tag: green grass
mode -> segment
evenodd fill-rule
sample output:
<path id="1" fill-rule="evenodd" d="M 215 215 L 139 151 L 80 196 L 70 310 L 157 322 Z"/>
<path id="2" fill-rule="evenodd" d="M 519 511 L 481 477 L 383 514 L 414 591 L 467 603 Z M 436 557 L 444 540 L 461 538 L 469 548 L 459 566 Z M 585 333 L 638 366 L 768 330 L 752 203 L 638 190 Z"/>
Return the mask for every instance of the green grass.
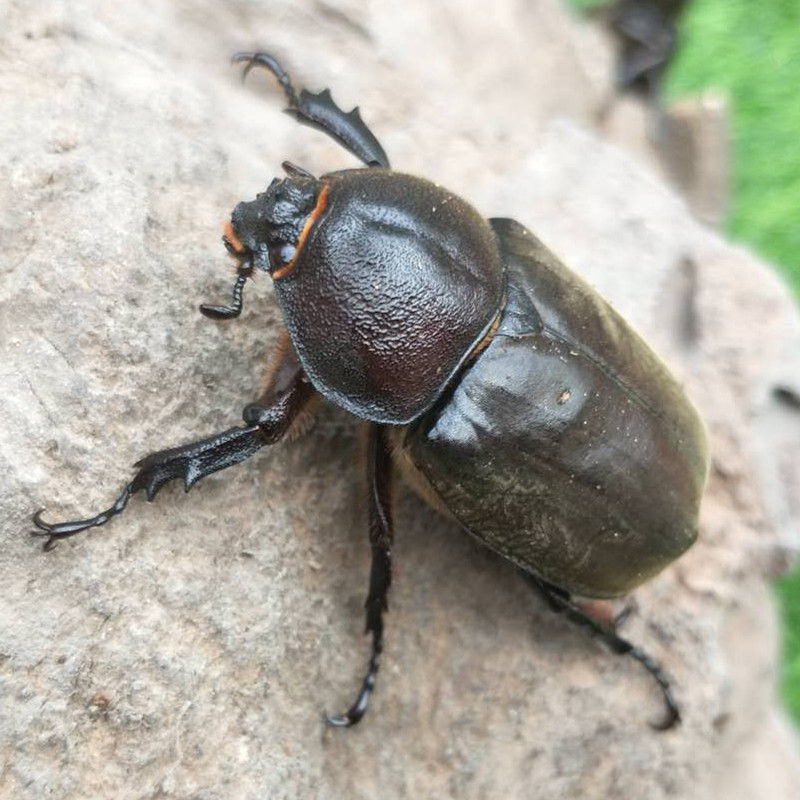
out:
<path id="1" fill-rule="evenodd" d="M 668 97 L 682 96 L 713 87 L 725 90 L 730 100 L 734 148 L 733 193 L 728 229 L 732 237 L 752 245 L 758 252 L 781 267 L 800 295 L 800 2 L 793 0 L 697 0 L 689 6 L 682 22 L 682 46 L 670 72 L 667 87 Z"/>
<path id="2" fill-rule="evenodd" d="M 784 658 L 782 673 L 782 687 L 784 700 L 796 723 L 800 727 L 800 570 L 777 584 L 777 591 L 783 612 Z"/>
<path id="3" fill-rule="evenodd" d="M 729 98 L 734 151 L 732 202 L 726 230 L 733 239 L 749 244 L 784 273 L 800 298 L 800 0 L 693 0 L 681 21 L 681 47 L 666 81 L 666 95 L 668 100 L 714 88 L 723 90 Z M 800 570 L 776 584 L 783 615 L 784 640 L 783 697 L 795 720 L 800 726 Z M 573 6 L 583 9 L 603 4 L 606 0 L 571 0 Z"/>

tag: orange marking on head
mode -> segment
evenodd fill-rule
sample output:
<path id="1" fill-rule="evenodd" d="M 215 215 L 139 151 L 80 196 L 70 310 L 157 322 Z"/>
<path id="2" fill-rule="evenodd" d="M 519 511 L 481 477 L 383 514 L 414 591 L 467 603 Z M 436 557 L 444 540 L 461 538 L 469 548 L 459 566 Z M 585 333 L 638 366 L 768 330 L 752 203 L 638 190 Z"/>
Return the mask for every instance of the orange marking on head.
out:
<path id="1" fill-rule="evenodd" d="M 320 193 L 315 207 L 307 219 L 299 237 L 295 254 L 291 261 L 279 269 L 272 273 L 272 278 L 276 280 L 285 276 L 293 270 L 300 255 L 303 247 L 312 227 L 327 206 L 328 192 L 329 188 L 328 185 L 324 185 Z"/>
<path id="2" fill-rule="evenodd" d="M 229 219 L 224 226 L 224 237 L 231 245 L 237 254 L 242 254 L 245 252 L 246 248 L 238 237 L 233 229 L 231 221 Z"/>

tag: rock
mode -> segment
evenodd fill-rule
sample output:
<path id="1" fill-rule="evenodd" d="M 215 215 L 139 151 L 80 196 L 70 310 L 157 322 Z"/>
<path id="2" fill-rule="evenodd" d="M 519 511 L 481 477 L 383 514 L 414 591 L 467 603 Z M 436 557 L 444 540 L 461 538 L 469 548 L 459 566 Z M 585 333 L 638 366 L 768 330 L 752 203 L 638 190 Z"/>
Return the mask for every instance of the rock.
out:
<path id="1" fill-rule="evenodd" d="M 0 323 L 3 393 L 0 409 L 2 555 L 0 559 L 0 797 L 398 797 L 800 797 L 800 758 L 774 698 L 777 641 L 775 615 L 764 584 L 797 550 L 798 402 L 798 317 L 787 290 L 755 257 L 700 225 L 657 175 L 590 129 L 613 59 L 601 37 L 552 0 L 453 7 L 424 3 L 154 2 L 137 5 L 60 1 L 44 4 L 10 3 L 0 42 L 3 235 Z M 635 663 L 614 657 L 542 606 L 513 570 L 400 489 L 396 499 L 396 566 L 383 669 L 370 717 L 349 733 L 326 730 L 320 712 L 341 710 L 355 695 L 368 654 L 361 612 L 368 567 L 358 421 L 335 409 L 326 409 L 312 434 L 201 484 L 188 496 L 169 486 L 151 506 L 136 498 L 126 516 L 43 554 L 28 534 L 30 513 L 43 505 L 52 519 L 86 513 L 107 506 L 142 454 L 237 424 L 241 407 L 255 396 L 280 318 L 268 281 L 247 287 L 243 317 L 227 326 L 200 317 L 197 303 L 227 299 L 232 276 L 218 235 L 234 204 L 264 188 L 285 157 L 319 172 L 355 163 L 331 142 L 283 116 L 280 92 L 262 75 L 241 86 L 226 57 L 256 44 L 280 53 L 301 86 L 330 87 L 345 109 L 358 103 L 398 169 L 428 175 L 472 200 L 484 214 L 516 216 L 599 288 L 670 360 L 708 420 L 715 457 L 699 542 L 683 559 L 636 593 L 639 610 L 625 629 L 673 675 L 685 716 L 681 728 L 660 736 L 646 726 L 661 710 L 656 689 Z"/>
<path id="2" fill-rule="evenodd" d="M 730 200 L 731 172 L 731 138 L 726 100 L 721 94 L 707 93 L 701 97 L 685 99 L 671 105 L 666 112 L 663 124 L 664 130 L 660 148 L 664 170 L 685 195 L 692 210 L 701 221 L 716 227 L 724 226 Z"/>

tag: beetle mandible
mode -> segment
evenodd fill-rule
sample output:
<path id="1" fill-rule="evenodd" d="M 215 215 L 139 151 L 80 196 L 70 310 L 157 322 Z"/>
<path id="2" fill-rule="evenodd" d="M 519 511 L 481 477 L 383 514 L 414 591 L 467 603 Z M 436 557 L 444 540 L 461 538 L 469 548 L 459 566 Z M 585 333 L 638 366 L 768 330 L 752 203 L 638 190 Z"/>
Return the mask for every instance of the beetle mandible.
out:
<path id="1" fill-rule="evenodd" d="M 666 729 L 681 719 L 669 682 L 658 663 L 572 597 L 609 598 L 622 596 L 672 562 L 694 542 L 708 466 L 706 433 L 697 411 L 659 358 L 614 310 L 519 223 L 509 219 L 484 219 L 465 201 L 429 181 L 393 171 L 384 150 L 355 109 L 345 114 L 328 92 L 296 92 L 287 73 L 271 54 L 237 53 L 232 62 L 269 70 L 282 85 L 292 117 L 329 135 L 367 165 L 320 176 L 284 161 L 287 178 L 275 179 L 254 201 L 238 203 L 225 229 L 224 244 L 239 266 L 229 306 L 201 305 L 201 312 L 215 320 L 239 316 L 245 282 L 257 269 L 270 273 L 285 323 L 263 395 L 243 410 L 243 425 L 202 440 L 150 454 L 135 464 L 136 473 L 110 508 L 88 519 L 49 524 L 39 511 L 32 517 L 47 551 L 59 540 L 105 523 L 125 510 L 132 495 L 142 489 L 151 501 L 166 482 L 181 478 L 187 491 L 201 478 L 240 462 L 297 429 L 320 397 L 354 414 L 368 425 L 369 540 L 372 558 L 365 612 L 373 643 L 367 673 L 355 702 L 345 713 L 327 718 L 332 727 L 349 727 L 363 718 L 375 686 L 383 644 L 383 621 L 391 580 L 392 522 L 388 491 L 393 473 L 401 474 L 424 499 L 459 523 L 471 536 L 517 565 L 553 608 L 597 633 L 614 652 L 635 658 L 659 683 L 667 713 L 654 727 Z"/>

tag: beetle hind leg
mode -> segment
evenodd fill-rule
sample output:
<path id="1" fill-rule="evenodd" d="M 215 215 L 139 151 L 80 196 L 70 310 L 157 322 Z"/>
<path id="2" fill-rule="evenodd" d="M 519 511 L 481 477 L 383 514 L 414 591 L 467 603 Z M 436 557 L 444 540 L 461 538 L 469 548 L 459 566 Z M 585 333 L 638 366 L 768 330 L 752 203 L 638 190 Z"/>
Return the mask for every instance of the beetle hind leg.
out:
<path id="1" fill-rule="evenodd" d="M 368 454 L 369 530 L 372 556 L 368 594 L 366 602 L 366 632 L 372 634 L 372 650 L 367 672 L 357 699 L 345 713 L 332 716 L 326 715 L 327 723 L 333 727 L 350 727 L 359 722 L 366 712 L 375 687 L 383 646 L 383 615 L 388 609 L 387 595 L 391 584 L 391 549 L 393 541 L 393 531 L 389 500 L 390 472 L 390 457 L 385 429 L 381 426 L 371 425 Z"/>
<path id="2" fill-rule="evenodd" d="M 257 66 L 265 68 L 275 76 L 283 89 L 288 105 L 286 111 L 300 123 L 324 132 L 369 166 L 389 168 L 389 161 L 384 150 L 373 133 L 362 120 L 357 106 L 347 113 L 335 104 L 328 89 L 315 94 L 304 89 L 297 93 L 288 74 L 273 55 L 263 52 L 239 52 L 232 56 L 231 63 L 243 63 L 243 81 L 252 69 Z"/>
<path id="3" fill-rule="evenodd" d="M 681 721 L 680 711 L 673 694 L 670 681 L 663 669 L 647 652 L 618 635 L 616 629 L 635 607 L 628 604 L 608 625 L 600 621 L 597 617 L 577 604 L 571 597 L 569 593 L 542 580 L 528 573 L 524 573 L 525 577 L 543 596 L 552 610 L 565 613 L 570 621 L 587 628 L 600 637 L 614 654 L 627 655 L 639 662 L 658 684 L 661 690 L 666 709 L 664 717 L 660 721 L 650 723 L 654 729 L 662 731 L 672 728 Z"/>
<path id="4" fill-rule="evenodd" d="M 628 599 L 620 611 L 616 612 L 612 604 L 604 600 L 596 600 L 582 601 L 572 600 L 570 594 L 564 590 L 540 580 L 531 578 L 527 574 L 531 583 L 541 595 L 553 612 L 560 613 L 566 611 L 562 601 L 571 601 L 582 612 L 599 624 L 615 633 L 621 629 L 630 616 L 637 611 L 637 605 L 634 599 Z"/>

